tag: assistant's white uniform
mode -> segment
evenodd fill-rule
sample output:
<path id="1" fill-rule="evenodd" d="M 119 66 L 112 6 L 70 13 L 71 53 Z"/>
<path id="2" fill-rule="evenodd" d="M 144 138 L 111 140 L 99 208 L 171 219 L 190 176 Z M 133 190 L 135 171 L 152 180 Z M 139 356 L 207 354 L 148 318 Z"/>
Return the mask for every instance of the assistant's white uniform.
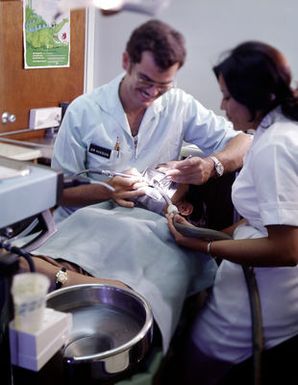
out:
<path id="1" fill-rule="evenodd" d="M 244 165 L 233 186 L 232 195 L 234 204 L 238 212 L 248 221 L 248 225 L 243 225 L 237 228 L 234 234 L 235 239 L 267 237 L 268 233 L 265 226 L 282 224 L 287 225 L 298 226 L 298 124 L 285 118 L 278 108 L 265 117 L 256 132 L 252 146 L 246 157 Z M 237 363 L 249 357 L 252 353 L 250 308 L 247 290 L 242 269 L 240 265 L 223 260 L 217 273 L 212 295 L 204 311 L 198 316 L 192 337 L 198 347 L 206 354 L 223 360 Z M 298 267 L 254 268 L 260 295 L 264 328 L 265 346 L 270 348 L 293 336 L 298 333 Z"/>
<path id="2" fill-rule="evenodd" d="M 195 144 L 207 155 L 223 148 L 228 141 L 237 134 L 229 123 L 222 117 L 217 116 L 211 111 L 206 109 L 190 95 L 179 89 L 173 88 L 154 101 L 147 109 L 141 124 L 137 138 L 132 137 L 127 118 L 119 98 L 119 85 L 124 75 L 122 74 L 112 81 L 88 94 L 83 95 L 74 100 L 67 110 L 55 142 L 52 168 L 63 171 L 65 175 L 71 175 L 87 168 L 104 169 L 123 171 L 133 167 L 137 168 L 140 172 L 149 167 L 153 167 L 160 163 L 178 159 L 183 141 Z M 89 176 L 95 179 L 103 179 L 99 176 L 94 174 Z"/>

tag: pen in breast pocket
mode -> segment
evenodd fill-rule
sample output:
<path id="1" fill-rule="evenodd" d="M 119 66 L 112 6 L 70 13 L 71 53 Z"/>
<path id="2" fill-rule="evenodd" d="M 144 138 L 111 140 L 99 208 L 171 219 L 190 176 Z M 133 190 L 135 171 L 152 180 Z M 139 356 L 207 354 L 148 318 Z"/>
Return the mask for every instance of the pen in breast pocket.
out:
<path id="1" fill-rule="evenodd" d="M 120 152 L 120 141 L 118 135 L 116 141 L 114 148 L 115 151 L 117 151 L 117 158 L 119 158 Z"/>

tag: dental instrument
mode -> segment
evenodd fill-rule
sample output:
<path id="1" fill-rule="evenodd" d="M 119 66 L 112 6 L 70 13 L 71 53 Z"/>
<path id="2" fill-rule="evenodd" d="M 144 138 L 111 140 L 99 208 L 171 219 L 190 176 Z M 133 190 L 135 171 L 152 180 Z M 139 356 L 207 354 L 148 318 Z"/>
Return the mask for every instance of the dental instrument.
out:
<path id="1" fill-rule="evenodd" d="M 130 178 L 135 176 L 131 174 L 127 174 L 110 170 L 104 169 L 97 170 L 95 169 L 84 169 L 74 175 L 77 176 L 78 176 L 84 173 L 88 173 L 86 172 L 102 175 L 109 177 L 122 176 L 120 177 Z"/>
<path id="2" fill-rule="evenodd" d="M 67 188 L 74 187 L 86 184 L 98 184 L 104 187 L 113 192 L 115 191 L 114 187 L 102 181 L 92 180 L 86 177 L 80 177 L 77 173 L 76 175 L 69 177 L 64 177 L 64 181 L 63 185 L 64 189 Z"/>
<path id="3" fill-rule="evenodd" d="M 168 178 L 169 178 L 170 180 L 171 176 L 165 173 L 163 174 L 165 174 L 159 181 L 159 183 L 163 181 Z M 186 160 L 193 158 L 192 157 L 191 153 L 190 156 L 189 154 L 186 158 L 182 159 L 183 161 Z"/>
<path id="4" fill-rule="evenodd" d="M 178 214 L 179 212 L 178 208 L 173 204 L 170 198 L 163 189 L 160 185 L 160 181 L 154 180 L 153 179 L 153 184 L 154 186 L 162 196 L 165 200 L 168 205 L 167 209 L 167 213 L 170 214 Z"/>
<path id="5" fill-rule="evenodd" d="M 95 170 L 97 169 L 85 169 L 75 174 L 75 176 L 78 176 L 84 173 L 93 173 L 106 176 L 109 177 L 119 176 L 127 178 L 131 178 L 135 176 L 131 174 L 127 174 L 115 171 L 104 169 Z M 157 180 L 153 180 L 153 184 L 148 184 L 149 187 L 152 187 L 157 189 L 158 191 L 162 196 L 168 205 L 167 210 L 167 214 L 174 213 L 179 213 L 179 212 L 178 208 L 174 205 L 169 197 L 163 189 L 160 184 L 160 181 Z M 114 188 L 104 182 L 98 181 L 90 181 L 90 183 L 96 183 L 104 185 L 104 186 L 113 191 L 114 191 Z M 165 179 L 167 176 L 166 174 L 161 180 Z M 143 174 L 142 177 L 143 179 Z"/>
<path id="6" fill-rule="evenodd" d="M 84 169 L 73 175 L 71 178 L 75 178 L 80 176 L 81 174 L 88 173 L 92 173 L 102 175 L 109 177 L 122 176 L 120 177 L 130 178 L 135 176 L 131 174 L 127 174 L 110 170 L 104 169 L 97 170 L 95 169 Z M 74 187 L 75 185 L 88 184 L 98 184 L 103 186 L 109 190 L 113 192 L 115 191 L 115 188 L 105 182 L 102 181 L 92 180 L 86 177 L 86 179 L 77 179 L 79 180 L 74 179 L 74 184 L 68 187 Z"/>

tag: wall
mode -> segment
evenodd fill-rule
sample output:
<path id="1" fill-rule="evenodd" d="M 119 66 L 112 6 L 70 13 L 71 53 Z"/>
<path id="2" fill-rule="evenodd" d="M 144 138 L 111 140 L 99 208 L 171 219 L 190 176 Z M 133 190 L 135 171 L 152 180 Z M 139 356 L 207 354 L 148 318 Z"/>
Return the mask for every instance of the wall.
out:
<path id="1" fill-rule="evenodd" d="M 182 32 L 186 38 L 188 54 L 186 65 L 180 70 L 178 77 L 178 85 L 196 96 L 203 104 L 219 113 L 220 94 L 214 77 L 211 70 L 222 52 L 245 40 L 252 39 L 262 40 L 279 48 L 287 57 L 293 72 L 293 78 L 298 80 L 297 27 L 298 0 L 252 0 L 246 1 L 240 0 L 172 0 L 170 6 L 157 17 L 170 23 Z M 125 12 L 112 16 L 104 17 L 97 11 L 95 15 L 94 56 L 94 72 L 93 85 L 97 86 L 110 80 L 121 71 L 121 56 L 130 33 L 134 28 L 148 19 L 146 16 Z"/>

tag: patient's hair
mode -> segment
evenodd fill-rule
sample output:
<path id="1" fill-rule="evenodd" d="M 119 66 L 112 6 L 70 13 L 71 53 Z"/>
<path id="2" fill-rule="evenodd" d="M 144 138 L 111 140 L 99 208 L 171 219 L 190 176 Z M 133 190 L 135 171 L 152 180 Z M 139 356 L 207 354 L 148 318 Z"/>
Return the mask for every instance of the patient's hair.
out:
<path id="1" fill-rule="evenodd" d="M 132 33 L 126 46 L 126 50 L 133 64 L 134 63 L 139 63 L 142 58 L 142 53 L 149 50 L 153 55 L 156 65 L 163 71 L 177 63 L 179 63 L 180 68 L 184 63 L 186 54 L 185 43 L 183 35 L 169 25 L 159 20 L 150 20 L 137 28 Z"/>
<path id="2" fill-rule="evenodd" d="M 212 69 L 218 79 L 221 74 L 230 93 L 234 99 L 249 109 L 252 121 L 256 116 L 257 112 L 261 111 L 264 115 L 279 105 L 280 105 L 284 115 L 289 118 L 298 121 L 298 99 L 297 92 L 291 88 L 291 71 L 285 58 L 280 51 L 266 43 L 255 41 L 248 41 L 239 45 L 228 53 L 225 59 Z"/>
<path id="3" fill-rule="evenodd" d="M 192 205 L 193 209 L 191 213 L 187 218 L 191 223 L 200 225 L 201 223 L 200 222 L 204 216 L 204 208 L 201 200 L 200 199 L 199 195 L 197 192 L 197 186 L 193 185 L 188 185 L 188 188 L 185 192 L 183 199 L 187 202 Z"/>

